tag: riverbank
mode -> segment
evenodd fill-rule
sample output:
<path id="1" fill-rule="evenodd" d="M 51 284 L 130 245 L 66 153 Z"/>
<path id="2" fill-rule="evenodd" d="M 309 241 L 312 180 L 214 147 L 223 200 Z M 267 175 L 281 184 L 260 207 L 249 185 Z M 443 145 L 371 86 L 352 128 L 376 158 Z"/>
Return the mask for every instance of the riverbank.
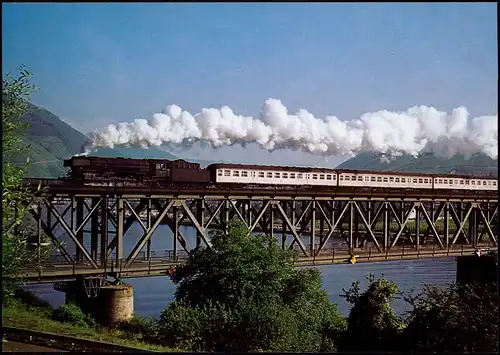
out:
<path id="1" fill-rule="evenodd" d="M 141 341 L 141 334 L 114 329 L 110 329 L 98 326 L 78 324 L 63 322 L 52 319 L 54 310 L 48 307 L 36 307 L 25 304 L 21 302 L 14 302 L 6 306 L 2 306 L 2 325 L 8 326 L 64 335 L 90 340 L 107 342 L 120 345 L 155 351 L 166 352 L 177 351 L 176 349 L 172 349 L 165 347 L 151 344 Z"/>

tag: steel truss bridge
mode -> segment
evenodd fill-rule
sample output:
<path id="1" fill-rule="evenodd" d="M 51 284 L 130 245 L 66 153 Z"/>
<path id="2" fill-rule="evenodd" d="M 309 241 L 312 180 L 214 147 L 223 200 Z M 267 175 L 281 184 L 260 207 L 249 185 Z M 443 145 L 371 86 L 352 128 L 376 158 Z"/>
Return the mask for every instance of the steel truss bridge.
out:
<path id="1" fill-rule="evenodd" d="M 25 180 L 26 184 L 40 183 L 44 185 L 38 202 L 27 210 L 37 223 L 39 242 L 43 232 L 62 254 L 36 265 L 27 265 L 25 271 L 27 283 L 66 281 L 81 277 L 102 277 L 109 276 L 117 278 L 165 275 L 171 266 L 183 262 L 192 248 L 196 246 L 211 247 L 208 231 L 233 219 L 241 220 L 250 232 L 262 232 L 274 237 L 283 248 L 294 249 L 298 252 L 297 266 L 308 266 L 343 263 L 354 260 L 363 262 L 470 255 L 478 251 L 497 248 L 498 199 L 496 192 L 456 191 L 420 191 L 410 190 L 341 188 L 320 191 L 311 189 L 250 188 L 228 189 L 215 188 L 195 189 L 164 189 L 127 186 L 90 186 L 65 184 L 58 180 Z M 151 250 L 151 237 L 160 224 L 167 224 L 173 233 L 172 250 L 157 252 Z M 133 223 L 138 223 L 142 231 L 142 235 L 129 253 L 124 253 L 124 241 Z M 189 245 L 179 227 L 184 224 L 193 226 L 196 231 L 195 245 Z M 53 232 L 57 226 L 63 229 L 76 253 L 70 253 Z M 84 240 L 84 231 L 91 235 Z M 84 229 L 90 222 L 90 232 Z"/>

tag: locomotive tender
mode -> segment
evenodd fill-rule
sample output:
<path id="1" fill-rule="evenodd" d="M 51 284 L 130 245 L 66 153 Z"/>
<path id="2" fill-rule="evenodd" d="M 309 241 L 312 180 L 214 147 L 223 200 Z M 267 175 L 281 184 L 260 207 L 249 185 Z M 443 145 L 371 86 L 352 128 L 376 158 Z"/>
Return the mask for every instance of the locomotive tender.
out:
<path id="1" fill-rule="evenodd" d="M 227 164 L 212 164 L 205 168 L 201 168 L 199 163 L 192 163 L 182 160 L 113 158 L 76 156 L 64 161 L 64 166 L 70 167 L 69 179 L 88 183 L 95 182 L 125 181 L 134 182 L 154 182 L 161 186 L 176 185 L 198 185 L 268 186 L 339 187 L 377 188 L 469 190 L 498 191 L 498 178 L 434 174 L 386 172 L 378 171 L 351 170 L 255 165 Z"/>

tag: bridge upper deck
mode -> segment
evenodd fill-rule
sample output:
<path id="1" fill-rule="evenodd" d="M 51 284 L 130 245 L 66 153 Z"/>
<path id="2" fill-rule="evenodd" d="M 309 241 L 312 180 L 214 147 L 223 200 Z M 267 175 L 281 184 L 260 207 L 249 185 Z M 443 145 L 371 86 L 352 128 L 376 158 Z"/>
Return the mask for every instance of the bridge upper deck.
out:
<path id="1" fill-rule="evenodd" d="M 259 198 L 264 199 L 272 197 L 300 199 L 325 199 L 360 198 L 377 199 L 404 198 L 413 199 L 458 200 L 485 201 L 498 200 L 497 191 L 457 190 L 422 189 L 378 188 L 343 187 L 305 187 L 301 186 L 295 187 L 272 186 L 262 187 L 245 186 L 239 187 L 230 187 L 212 186 L 191 188 L 179 187 L 162 187 L 144 183 L 139 184 L 118 182 L 102 184 L 91 184 L 73 183 L 60 179 L 24 179 L 23 184 L 43 187 L 42 193 L 48 195 L 59 195 L 100 196 L 149 197 L 179 197 L 186 198 L 215 197 L 229 197 L 237 199 Z"/>

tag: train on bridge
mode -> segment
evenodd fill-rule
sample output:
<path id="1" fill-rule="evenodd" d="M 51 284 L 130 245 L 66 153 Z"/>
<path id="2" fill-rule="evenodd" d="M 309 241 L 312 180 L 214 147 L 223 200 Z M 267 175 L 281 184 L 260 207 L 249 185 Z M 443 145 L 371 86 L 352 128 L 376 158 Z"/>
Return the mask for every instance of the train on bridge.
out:
<path id="1" fill-rule="evenodd" d="M 200 164 L 182 160 L 118 158 L 79 156 L 75 156 L 70 159 L 64 161 L 64 166 L 69 167 L 70 171 L 64 179 L 73 183 L 81 183 L 98 186 L 116 182 L 137 184 L 146 183 L 153 183 L 161 187 L 179 186 L 186 187 L 218 186 L 229 187 L 251 186 L 256 187 L 273 186 L 311 188 L 318 188 L 347 187 L 376 189 L 449 190 L 498 191 L 498 178 L 458 175 L 450 175 L 394 172 L 297 167 L 230 164 L 212 164 L 205 168 L 201 168 Z"/>

